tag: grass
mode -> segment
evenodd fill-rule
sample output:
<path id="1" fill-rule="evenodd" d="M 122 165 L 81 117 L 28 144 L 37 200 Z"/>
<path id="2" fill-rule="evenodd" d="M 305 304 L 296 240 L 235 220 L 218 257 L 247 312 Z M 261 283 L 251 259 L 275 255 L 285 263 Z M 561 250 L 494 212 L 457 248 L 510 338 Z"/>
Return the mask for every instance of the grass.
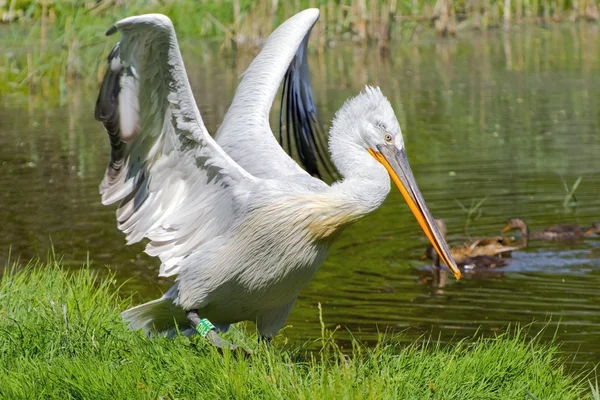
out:
<path id="1" fill-rule="evenodd" d="M 483 204 L 487 201 L 488 197 L 486 196 L 477 202 L 473 199 L 471 199 L 471 203 L 469 208 L 465 207 L 458 199 L 455 199 L 455 202 L 466 215 L 464 230 L 467 235 L 470 235 L 469 230 L 472 223 L 481 217 L 483 211 L 482 208 Z"/>
<path id="2" fill-rule="evenodd" d="M 28 398 L 203 398 L 299 398 L 510 399 L 566 399 L 599 398 L 596 378 L 568 375 L 557 355 L 557 346 L 526 338 L 525 331 L 516 329 L 493 338 L 463 341 L 447 346 L 426 339 L 401 348 L 392 340 L 382 341 L 373 349 L 354 342 L 351 354 L 341 354 L 331 334 L 322 327 L 322 336 L 315 347 L 281 345 L 281 337 L 274 346 L 257 345 L 253 336 L 238 328 L 229 337 L 254 349 L 255 354 L 249 358 L 237 357 L 228 352 L 222 355 L 197 338 L 146 338 L 141 333 L 128 330 L 120 320 L 119 313 L 131 304 L 118 296 L 119 287 L 109 271 L 100 275 L 86 267 L 73 272 L 64 271 L 58 262 L 43 263 L 35 261 L 23 268 L 7 268 L 0 285 L 0 397 L 10 399 Z"/>
<path id="3" fill-rule="evenodd" d="M 582 180 L 582 176 L 579 176 L 570 189 L 565 181 L 561 175 L 561 180 L 563 184 L 564 189 L 566 193 L 562 203 L 562 205 L 565 211 L 571 210 L 575 211 L 575 209 L 578 203 L 575 193 Z"/>

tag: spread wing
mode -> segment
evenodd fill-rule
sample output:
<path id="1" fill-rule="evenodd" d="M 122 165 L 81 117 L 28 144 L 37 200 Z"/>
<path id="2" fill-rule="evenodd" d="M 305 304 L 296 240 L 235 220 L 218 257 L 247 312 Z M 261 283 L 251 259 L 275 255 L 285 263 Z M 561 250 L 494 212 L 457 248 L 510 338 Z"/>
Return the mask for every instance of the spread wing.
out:
<path id="1" fill-rule="evenodd" d="M 307 59 L 309 32 L 304 38 L 295 55 L 284 77 L 280 113 L 279 141 L 280 145 L 285 147 L 288 154 L 292 155 L 295 148 L 302 165 L 308 173 L 314 176 L 321 177 L 323 171 L 332 176 L 332 173 L 325 155 L 327 146 L 323 142 L 326 136 L 319 117 L 313 96 Z"/>
<path id="2" fill-rule="evenodd" d="M 194 100 L 185 71 L 172 22 L 165 16 L 156 13 L 123 19 L 108 30 L 107 35 L 120 31 L 122 35 L 121 41 L 114 47 L 108 59 L 108 68 L 103 80 L 96 106 L 95 118 L 103 123 L 109 136 L 111 147 L 110 161 L 100 188 L 103 204 L 120 202 L 117 212 L 118 227 L 125 233 L 129 244 L 145 238 L 151 239 L 146 248 L 148 254 L 160 257 L 162 262 L 160 274 L 166 276 L 178 273 L 180 262 L 203 243 L 230 230 L 237 216 L 243 210 L 248 186 L 256 179 L 230 158 L 208 134 Z"/>
<path id="3" fill-rule="evenodd" d="M 311 180 L 309 174 L 319 176 L 318 159 L 323 160 L 323 146 L 316 135 L 320 126 L 311 89 L 306 56 L 308 39 L 312 28 L 319 17 L 319 9 L 308 9 L 297 14 L 280 25 L 268 38 L 261 51 L 245 72 L 231 105 L 216 135 L 216 140 L 227 153 L 241 166 L 256 177 L 280 179 L 294 175 L 296 179 L 302 178 L 317 185 L 323 184 L 318 179 Z M 282 102 L 282 126 L 285 119 L 288 149 L 292 152 L 292 144 L 296 148 L 300 159 L 308 174 L 283 150 L 272 133 L 269 122 L 269 111 L 285 76 L 285 80 Z"/>

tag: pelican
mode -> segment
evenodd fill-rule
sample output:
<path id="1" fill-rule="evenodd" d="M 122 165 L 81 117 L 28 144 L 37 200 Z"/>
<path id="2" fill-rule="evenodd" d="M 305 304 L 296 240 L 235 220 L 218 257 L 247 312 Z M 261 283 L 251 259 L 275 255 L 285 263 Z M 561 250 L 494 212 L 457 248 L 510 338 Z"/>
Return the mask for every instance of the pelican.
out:
<path id="1" fill-rule="evenodd" d="M 283 326 L 298 295 L 318 270 L 335 238 L 346 227 L 380 207 L 390 190 L 390 178 L 397 186 L 431 243 L 458 279 L 460 274 L 419 190 L 406 157 L 401 129 L 390 104 L 378 88 L 369 87 L 345 103 L 335 116 L 329 134 L 330 157 L 343 179 L 330 185 L 304 171 L 281 147 L 269 127 L 269 112 L 282 80 L 286 79 L 288 102 L 297 142 L 310 149 L 310 126 L 316 119 L 306 62 L 306 48 L 310 31 L 320 15 L 317 9 L 308 9 L 290 18 L 274 31 L 245 73 L 214 140 L 204 125 L 189 84 L 172 22 L 165 15 L 153 14 L 129 17 L 116 23 L 106 34 L 121 32 L 121 39 L 108 56 L 108 65 L 96 105 L 95 117 L 104 124 L 111 143 L 110 160 L 100 188 L 103 205 L 119 202 L 116 214 L 119 229 L 125 234 L 128 245 L 147 238 L 146 254 L 161 258 L 160 276 L 177 276 L 174 285 L 160 298 L 122 312 L 122 316 L 132 329 L 142 329 L 148 334 L 199 333 L 216 346 L 234 346 L 220 339 L 217 333 L 240 321 L 255 321 L 259 338 L 270 340 Z"/>

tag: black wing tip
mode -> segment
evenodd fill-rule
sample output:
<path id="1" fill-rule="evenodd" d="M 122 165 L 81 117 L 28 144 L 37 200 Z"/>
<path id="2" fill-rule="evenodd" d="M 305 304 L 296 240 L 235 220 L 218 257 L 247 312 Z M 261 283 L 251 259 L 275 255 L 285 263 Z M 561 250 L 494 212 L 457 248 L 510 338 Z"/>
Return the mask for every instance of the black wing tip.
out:
<path id="1" fill-rule="evenodd" d="M 108 131 L 107 123 L 116 116 L 118 119 L 117 101 L 120 90 L 119 82 L 120 76 L 120 71 L 116 72 L 111 69 L 111 63 L 114 58 L 118 56 L 119 52 L 119 43 L 117 43 L 110 52 L 107 58 L 108 67 L 101 82 L 94 113 L 95 119 L 103 123 Z"/>
<path id="2" fill-rule="evenodd" d="M 327 160 L 326 151 L 322 139 L 326 131 L 322 126 L 312 92 L 306 56 L 306 40 L 299 48 L 284 77 L 280 115 L 280 125 L 279 143 L 284 147 L 283 130 L 285 126 L 287 143 L 287 152 L 291 157 L 293 152 L 292 143 L 294 143 L 300 164 L 309 174 L 318 178 L 323 178 L 323 173 L 335 178 L 335 174 Z"/>
<path id="3" fill-rule="evenodd" d="M 106 36 L 110 36 L 117 32 L 118 30 L 118 29 L 115 24 L 108 29 L 107 30 L 105 33 Z"/>

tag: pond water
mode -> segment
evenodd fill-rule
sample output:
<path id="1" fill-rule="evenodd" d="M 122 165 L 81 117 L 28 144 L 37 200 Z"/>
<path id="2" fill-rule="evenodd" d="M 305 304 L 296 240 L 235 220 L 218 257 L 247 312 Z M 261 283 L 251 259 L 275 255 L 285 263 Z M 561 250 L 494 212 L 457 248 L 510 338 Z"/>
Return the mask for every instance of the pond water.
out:
<path id="1" fill-rule="evenodd" d="M 535 230 L 560 222 L 587 225 L 600 220 L 600 67 L 598 26 L 574 25 L 512 31 L 508 36 L 497 32 L 464 35 L 459 39 L 426 39 L 392 47 L 389 57 L 381 57 L 376 50 L 341 44 L 310 56 L 313 85 L 323 121 L 330 121 L 336 109 L 367 84 L 380 86 L 392 103 L 403 128 L 408 156 L 423 194 L 433 214 L 446 219 L 451 243 L 470 235 L 496 235 L 509 217 L 520 216 Z M 343 341 L 352 335 L 368 342 L 376 340 L 378 332 L 402 332 L 406 342 L 426 334 L 446 343 L 477 334 L 492 335 L 515 323 L 532 324 L 531 335 L 546 327 L 541 336 L 549 340 L 556 335 L 574 367 L 600 361 L 600 236 L 569 243 L 531 242 L 527 249 L 515 252 L 509 266 L 484 275 L 467 273 L 460 282 L 449 277 L 444 287 L 432 286 L 429 263 L 421 259 L 427 241 L 399 194 L 394 189 L 382 208 L 343 232 L 313 282 L 301 293 L 283 334 L 296 341 L 320 336 L 318 302 L 322 304 L 324 321 L 330 329 L 340 325 L 338 338 Z M 123 235 L 115 228 L 114 207 L 101 207 L 98 190 L 110 149 L 102 127 L 92 118 L 96 92 L 75 89 L 61 102 L 34 98 L 3 98 L 0 113 L 0 261 L 46 256 L 52 244 L 68 266 L 77 269 L 88 256 L 95 268 L 114 270 L 127 292 L 135 293 L 139 301 L 158 297 L 171 282 L 157 277 L 159 262 L 143 254 L 143 245 L 125 246 Z M 226 110 L 242 72 L 251 60 L 251 55 L 223 56 L 216 45 L 189 41 L 181 45 L 196 98 L 208 129 L 214 132 Z M 563 206 L 566 190 L 581 176 L 575 199 Z"/>

